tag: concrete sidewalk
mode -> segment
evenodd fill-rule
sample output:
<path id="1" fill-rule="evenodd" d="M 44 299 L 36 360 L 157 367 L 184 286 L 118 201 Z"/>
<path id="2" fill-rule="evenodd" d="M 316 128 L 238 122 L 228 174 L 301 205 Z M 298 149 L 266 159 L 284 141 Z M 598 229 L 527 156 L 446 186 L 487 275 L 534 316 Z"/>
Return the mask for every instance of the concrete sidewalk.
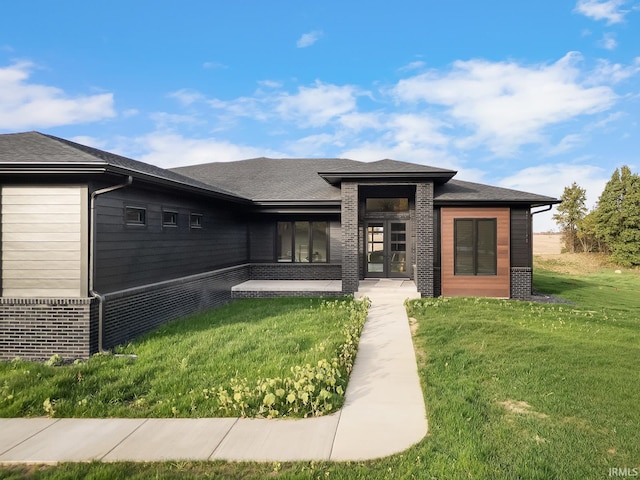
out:
<path id="1" fill-rule="evenodd" d="M 408 321 L 403 305 L 406 298 L 419 296 L 413 282 L 382 279 L 361 281 L 358 296 L 368 296 L 372 303 L 361 338 L 357 355 L 346 393 L 345 405 L 338 413 L 323 417 L 295 420 L 274 420 L 234 418 L 182 419 L 65 419 L 31 418 L 0 419 L 0 463 L 43 463 L 101 461 L 225 460 L 240 461 L 359 460 L 378 458 L 400 452 L 421 440 L 428 433 L 424 403 Z"/>

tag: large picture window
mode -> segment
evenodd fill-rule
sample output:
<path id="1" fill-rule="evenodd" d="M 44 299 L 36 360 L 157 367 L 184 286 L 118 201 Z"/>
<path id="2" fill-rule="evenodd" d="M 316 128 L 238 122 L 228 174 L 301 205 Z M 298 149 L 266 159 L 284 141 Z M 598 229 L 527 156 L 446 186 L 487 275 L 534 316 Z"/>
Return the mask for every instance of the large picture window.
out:
<path id="1" fill-rule="evenodd" d="M 497 275 L 497 219 L 455 219 L 454 228 L 454 247 L 455 251 L 454 268 L 455 275 Z"/>
<path id="2" fill-rule="evenodd" d="M 277 227 L 277 262 L 320 263 L 326 263 L 328 259 L 329 239 L 327 222 L 278 222 Z"/>

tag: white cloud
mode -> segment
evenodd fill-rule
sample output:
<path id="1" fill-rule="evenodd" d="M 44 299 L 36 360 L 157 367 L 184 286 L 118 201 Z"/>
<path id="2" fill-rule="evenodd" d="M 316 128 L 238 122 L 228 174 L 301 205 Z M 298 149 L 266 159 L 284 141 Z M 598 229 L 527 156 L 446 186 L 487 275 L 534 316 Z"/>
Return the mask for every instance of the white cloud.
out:
<path id="1" fill-rule="evenodd" d="M 616 84 L 630 78 L 640 72 L 640 57 L 635 57 L 633 65 L 612 64 L 608 60 L 600 59 L 596 67 L 593 72 L 591 72 L 587 78 L 587 84 L 596 85 L 604 83 Z"/>
<path id="2" fill-rule="evenodd" d="M 90 95 L 71 96 L 58 88 L 29 82 L 30 74 L 35 65 L 28 62 L 21 62 L 0 69 L 0 128 L 5 129 L 17 130 L 31 128 L 42 128 L 98 121 L 116 116 L 113 106 L 113 94 L 109 93 Z"/>
<path id="3" fill-rule="evenodd" d="M 585 141 L 584 137 L 579 134 L 568 134 L 561 139 L 559 143 L 551 147 L 546 150 L 546 154 L 549 156 L 553 156 L 562 154 L 573 149 L 577 146 L 582 145 Z"/>
<path id="4" fill-rule="evenodd" d="M 629 10 L 622 10 L 622 6 L 627 2 L 624 0 L 579 0 L 575 8 L 577 12 L 595 20 L 606 20 L 608 25 L 622 22 Z"/>
<path id="5" fill-rule="evenodd" d="M 414 61 L 400 68 L 400 71 L 408 71 L 421 69 L 425 67 L 426 66 L 426 62 L 422 61 Z"/>
<path id="6" fill-rule="evenodd" d="M 167 168 L 211 162 L 223 162 L 263 156 L 282 156 L 277 152 L 266 149 L 234 144 L 229 142 L 212 139 L 199 139 L 187 138 L 179 134 L 157 131 L 134 140 L 137 149 L 147 153 L 137 157 L 138 160 L 162 167 Z"/>
<path id="7" fill-rule="evenodd" d="M 316 81 L 315 85 L 311 87 L 300 87 L 297 93 L 293 95 L 286 93 L 282 94 L 277 102 L 276 110 L 284 119 L 296 121 L 301 127 L 319 127 L 325 125 L 331 120 L 356 110 L 356 96 L 360 94 L 357 88 L 349 85 L 339 86 Z"/>
<path id="8" fill-rule="evenodd" d="M 609 50 L 613 50 L 618 46 L 617 41 L 615 35 L 615 34 L 608 32 L 610 33 L 605 33 L 599 43 L 600 46 L 605 49 Z"/>
<path id="9" fill-rule="evenodd" d="M 323 35 L 322 31 L 316 30 L 318 31 L 314 31 L 307 33 L 303 34 L 297 41 L 296 46 L 299 48 L 305 48 L 311 46 L 317 42 Z"/>
<path id="10" fill-rule="evenodd" d="M 569 186 L 574 182 L 587 191 L 587 208 L 593 208 L 611 175 L 611 172 L 605 172 L 603 168 L 594 165 L 558 163 L 559 164 L 548 164 L 526 168 L 513 175 L 502 179 L 498 184 L 504 187 L 524 191 L 532 192 L 557 198 L 561 197 L 565 187 Z M 534 216 L 534 230 L 538 232 L 549 231 L 557 231 L 557 226 L 552 219 L 555 207 L 552 211 Z"/>
<path id="11" fill-rule="evenodd" d="M 202 101 L 205 97 L 202 93 L 195 90 L 189 89 L 184 88 L 167 94 L 167 97 L 176 99 L 184 106 L 188 106 L 198 101 Z"/>
<path id="12" fill-rule="evenodd" d="M 555 63 L 529 66 L 520 65 L 515 62 L 491 62 L 483 60 L 457 61 L 449 72 L 432 71 L 399 81 L 394 92 L 399 101 L 409 103 L 425 103 L 443 106 L 447 115 L 459 126 L 469 129 L 472 134 L 458 142 L 461 147 L 475 147 L 484 144 L 496 154 L 510 156 L 523 144 L 542 142 L 545 128 L 577 117 L 602 111 L 611 108 L 617 97 L 611 88 L 603 85 L 587 86 L 580 82 L 581 72 L 576 66 L 581 57 L 578 53 L 570 53 Z"/>

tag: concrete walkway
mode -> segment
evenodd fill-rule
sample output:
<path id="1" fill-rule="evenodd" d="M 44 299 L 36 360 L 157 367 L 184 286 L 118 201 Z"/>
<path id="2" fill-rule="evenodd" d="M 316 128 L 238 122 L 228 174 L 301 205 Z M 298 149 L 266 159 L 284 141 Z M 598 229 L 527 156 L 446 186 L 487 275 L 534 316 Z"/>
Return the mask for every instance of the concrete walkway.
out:
<path id="1" fill-rule="evenodd" d="M 402 303 L 407 297 L 419 297 L 413 282 L 382 279 L 361 281 L 358 296 L 370 297 L 372 304 L 362 335 L 357 356 L 346 393 L 345 406 L 338 412 L 329 416 L 297 420 L 278 420 L 223 418 L 191 419 L 76 419 L 22 418 L 0 419 L 0 463 L 43 463 L 101 461 L 228 460 L 235 461 L 361 460 L 378 458 L 400 452 L 421 440 L 427 434 L 427 422 L 408 320 Z"/>

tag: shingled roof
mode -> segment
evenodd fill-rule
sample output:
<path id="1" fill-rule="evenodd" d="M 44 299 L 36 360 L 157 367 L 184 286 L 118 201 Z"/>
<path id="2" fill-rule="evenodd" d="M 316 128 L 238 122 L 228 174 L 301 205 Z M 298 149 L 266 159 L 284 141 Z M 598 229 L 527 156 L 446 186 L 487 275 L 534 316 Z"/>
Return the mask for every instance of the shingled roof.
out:
<path id="1" fill-rule="evenodd" d="M 32 173 L 37 166 L 44 174 L 55 170 L 61 173 L 72 172 L 100 173 L 109 172 L 129 175 L 158 183 L 169 183 L 176 187 L 192 189 L 231 198 L 240 198 L 241 196 L 218 187 L 213 183 L 204 183 L 169 170 L 57 137 L 36 132 L 0 135 L 0 169 L 7 171 L 17 171 L 26 166 Z"/>
<path id="2" fill-rule="evenodd" d="M 319 170 L 345 169 L 360 166 L 362 162 L 345 159 L 275 159 L 265 157 L 231 162 L 219 162 L 174 168 L 173 171 L 196 179 L 205 183 L 216 182 L 223 187 L 259 202 L 282 201 L 286 202 L 303 201 L 340 201 L 341 195 L 340 188 L 331 185 L 318 175 Z"/>
<path id="3" fill-rule="evenodd" d="M 311 159 L 305 158 L 287 159 L 258 158 L 229 162 L 218 162 L 166 169 L 39 132 L 0 135 L 0 172 L 83 173 L 102 173 L 109 172 L 133 176 L 148 181 L 243 202 L 250 200 L 259 204 L 339 204 L 341 200 L 340 181 L 345 180 L 374 179 L 396 181 L 428 178 L 435 181 L 434 203 L 442 205 L 451 204 L 476 204 L 480 203 L 525 204 L 536 206 L 560 203 L 556 198 L 476 183 L 452 180 L 456 171 L 387 159 L 374 162 L 363 162 L 347 159 L 331 158 Z"/>
<path id="4" fill-rule="evenodd" d="M 536 206 L 555 204 L 561 202 L 555 198 L 511 189 L 476 183 L 457 180 L 451 180 L 445 184 L 437 187 L 434 189 L 434 203 L 439 204 L 462 204 L 485 203 L 521 203 Z"/>

